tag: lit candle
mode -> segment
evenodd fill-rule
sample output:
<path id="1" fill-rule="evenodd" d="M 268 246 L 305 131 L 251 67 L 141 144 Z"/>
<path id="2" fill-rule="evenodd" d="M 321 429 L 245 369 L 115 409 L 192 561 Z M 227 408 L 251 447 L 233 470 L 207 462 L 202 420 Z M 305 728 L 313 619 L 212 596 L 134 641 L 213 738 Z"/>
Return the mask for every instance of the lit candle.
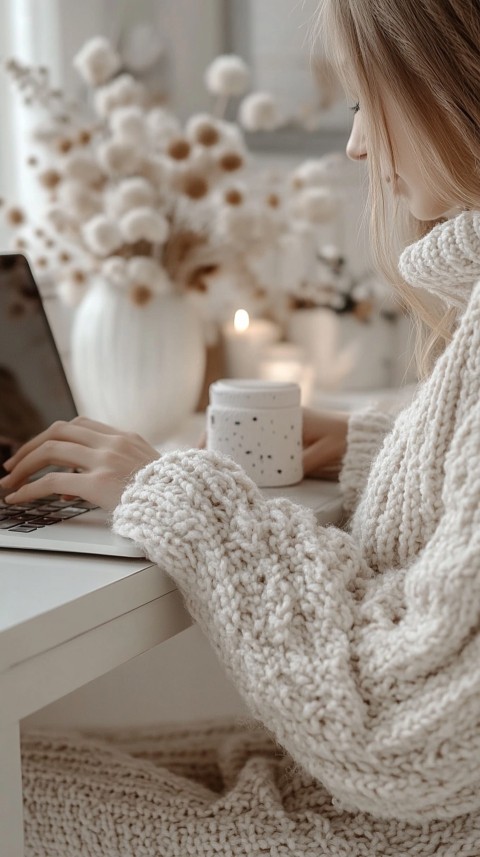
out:
<path id="1" fill-rule="evenodd" d="M 232 378 L 245 378 L 254 379 L 259 378 L 260 366 L 263 352 L 265 348 L 279 340 L 280 336 L 280 327 L 270 320 L 262 319 L 250 319 L 248 312 L 240 308 L 235 314 L 234 320 L 223 327 L 223 335 L 225 350 L 226 376 Z"/>

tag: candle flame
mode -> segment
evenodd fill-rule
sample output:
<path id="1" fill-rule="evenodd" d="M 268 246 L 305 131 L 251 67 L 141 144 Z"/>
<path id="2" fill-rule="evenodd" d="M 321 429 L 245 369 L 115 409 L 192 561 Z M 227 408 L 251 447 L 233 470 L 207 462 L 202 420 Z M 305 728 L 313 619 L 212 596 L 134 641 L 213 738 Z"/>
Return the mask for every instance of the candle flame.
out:
<path id="1" fill-rule="evenodd" d="M 240 309 L 236 311 L 234 318 L 234 328 L 236 332 L 242 332 L 246 331 L 249 327 L 250 323 L 249 315 L 247 311 L 243 309 Z"/>

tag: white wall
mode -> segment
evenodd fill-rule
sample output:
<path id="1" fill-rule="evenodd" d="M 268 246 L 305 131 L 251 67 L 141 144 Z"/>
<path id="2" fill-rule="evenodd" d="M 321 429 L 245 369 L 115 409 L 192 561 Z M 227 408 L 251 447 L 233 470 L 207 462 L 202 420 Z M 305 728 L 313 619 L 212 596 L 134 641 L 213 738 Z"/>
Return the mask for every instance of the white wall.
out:
<path id="1" fill-rule="evenodd" d="M 229 0 L 231 12 L 233 44 L 235 48 L 237 32 L 239 48 L 247 51 L 252 70 L 255 88 L 275 92 L 286 115 L 296 115 L 300 107 L 318 102 L 318 94 L 314 86 L 311 63 L 312 57 L 312 35 L 318 7 L 318 0 Z M 351 119 L 346 101 L 342 100 L 323 114 L 321 124 L 322 129 L 345 131 Z M 314 55 L 319 56 L 321 48 L 317 44 Z"/>
<path id="2" fill-rule="evenodd" d="M 49 67 L 53 84 L 68 89 L 75 95 L 79 93 L 79 85 L 70 68 L 70 60 L 84 39 L 97 31 L 102 31 L 104 11 L 100 0 L 82 0 L 81 4 L 65 0 L 4 0 L 2 9 L 5 27 L 2 36 L 5 48 L 2 54 L 32 65 Z M 38 205 L 41 195 L 36 193 L 36 187 L 26 162 L 31 148 L 30 130 L 37 120 L 36 111 L 23 107 L 22 98 L 2 68 L 1 73 L 7 118 L 0 133 L 2 137 L 2 160 L 0 171 L 3 192 L 7 191 L 10 197 L 28 206 L 30 210 Z"/>

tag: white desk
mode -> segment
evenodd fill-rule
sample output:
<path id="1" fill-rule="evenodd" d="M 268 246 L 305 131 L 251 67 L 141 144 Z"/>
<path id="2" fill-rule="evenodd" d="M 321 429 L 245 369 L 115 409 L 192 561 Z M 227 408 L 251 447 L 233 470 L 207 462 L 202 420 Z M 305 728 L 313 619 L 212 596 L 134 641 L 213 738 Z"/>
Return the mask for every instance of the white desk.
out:
<path id="1" fill-rule="evenodd" d="M 180 595 L 166 574 L 146 560 L 130 560 L 2 550 L 0 554 L 0 850 L 2 857 L 23 857 L 23 829 L 19 731 L 19 720 L 180 632 L 192 623 L 182 604 Z"/>
<path id="2" fill-rule="evenodd" d="M 173 636 L 189 626 L 191 620 L 171 579 L 147 560 L 102 558 L 92 556 L 6 550 L 0 550 L 0 857 L 23 857 L 23 829 L 19 726 L 21 719 Z M 341 511 L 337 485 L 307 481 L 303 485 L 281 490 L 265 489 L 266 496 L 285 496 L 316 509 L 320 523 L 339 522 Z"/>

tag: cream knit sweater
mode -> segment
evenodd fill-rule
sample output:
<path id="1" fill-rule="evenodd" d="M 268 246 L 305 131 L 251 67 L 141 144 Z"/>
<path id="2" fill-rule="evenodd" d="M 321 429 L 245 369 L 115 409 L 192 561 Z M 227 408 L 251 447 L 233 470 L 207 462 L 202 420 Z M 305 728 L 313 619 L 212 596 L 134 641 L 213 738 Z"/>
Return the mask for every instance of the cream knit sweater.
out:
<path id="1" fill-rule="evenodd" d="M 347 511 L 354 512 L 347 530 L 319 527 L 312 513 L 286 500 L 267 500 L 238 466 L 227 458 L 205 451 L 172 452 L 142 470 L 129 485 L 114 515 L 114 531 L 135 539 L 176 582 L 194 619 L 205 632 L 253 714 L 250 722 L 199 724 L 190 728 L 165 727 L 156 734 L 95 736 L 24 736 L 27 854 L 45 857 L 159 857 L 165 855 L 284 855 L 290 857 L 398 857 L 416 855 L 479 857 L 480 847 L 480 282 L 480 213 L 466 212 L 438 227 L 402 255 L 399 269 L 410 283 L 424 285 L 460 309 L 455 337 L 410 405 L 395 420 L 371 410 L 352 417 L 341 480 Z"/>

